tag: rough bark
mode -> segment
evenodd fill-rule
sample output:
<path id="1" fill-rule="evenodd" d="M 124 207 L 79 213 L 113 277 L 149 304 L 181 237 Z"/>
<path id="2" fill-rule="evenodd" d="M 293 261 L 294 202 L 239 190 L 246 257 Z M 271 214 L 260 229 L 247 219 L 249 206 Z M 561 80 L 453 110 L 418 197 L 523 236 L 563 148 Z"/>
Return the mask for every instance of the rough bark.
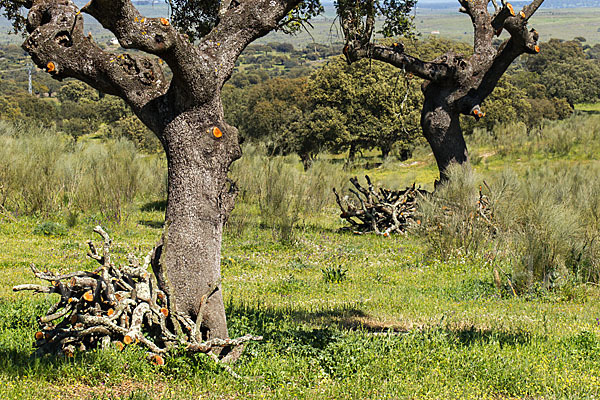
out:
<path id="1" fill-rule="evenodd" d="M 301 162 L 302 162 L 304 171 L 308 171 L 314 163 L 315 157 L 313 154 L 309 153 L 302 153 L 298 156 L 300 156 Z"/>
<path id="2" fill-rule="evenodd" d="M 367 57 L 394 65 L 425 80 L 422 88 L 425 98 L 421 118 L 423 133 L 430 145 L 435 156 L 442 180 L 446 179 L 445 170 L 453 161 L 460 164 L 468 162 L 468 153 L 460 125 L 460 115 L 469 115 L 477 119 L 486 116 L 480 106 L 484 99 L 491 93 L 506 70 L 517 57 L 524 53 L 535 54 L 539 52 L 537 31 L 527 28 L 528 20 L 542 4 L 544 0 L 534 0 L 517 13 L 509 3 L 502 2 L 501 8 L 494 1 L 495 12 L 491 14 L 488 10 L 489 0 L 458 0 L 461 6 L 460 11 L 467 14 L 471 19 L 474 27 L 474 54 L 468 58 L 461 55 L 449 52 L 430 62 L 423 61 L 405 53 L 402 44 L 395 44 L 391 46 L 382 46 L 371 41 L 374 21 L 367 15 L 361 32 L 357 32 L 349 14 L 341 16 L 343 29 L 347 42 L 343 52 L 350 63 Z M 504 29 L 511 35 L 497 48 L 492 44 L 494 36 L 499 36 Z"/>
<path id="3" fill-rule="evenodd" d="M 384 160 L 385 161 L 389 156 L 391 152 L 391 147 L 393 147 L 389 144 L 384 144 L 380 146 L 382 160 Z"/>
<path id="4" fill-rule="evenodd" d="M 35 63 L 57 79 L 76 78 L 105 93 L 119 96 L 125 100 L 136 114 L 160 139 L 167 155 L 169 171 L 168 194 L 165 229 L 162 242 L 156 249 L 153 266 L 163 290 L 168 293 L 172 307 L 192 320 L 201 319 L 205 338 L 227 338 L 227 329 L 220 282 L 220 252 L 223 225 L 233 207 L 235 188 L 227 181 L 227 172 L 231 163 L 241 155 L 236 129 L 225 123 L 220 96 L 222 86 L 232 73 L 237 57 L 249 43 L 278 27 L 280 22 L 301 1 L 297 0 L 244 0 L 237 2 L 223 2 L 218 25 L 194 45 L 164 18 L 144 18 L 129 0 L 91 0 L 80 11 L 71 0 L 34 0 L 28 3 L 27 29 L 29 36 L 23 45 Z M 84 35 L 83 19 L 79 12 L 90 14 L 117 37 L 122 48 L 140 50 L 134 54 L 114 54 L 103 50 L 95 44 L 92 37 Z M 166 80 L 162 65 L 164 61 L 174 74 L 170 82 Z"/>
<path id="5" fill-rule="evenodd" d="M 356 157 L 357 150 L 357 146 L 356 143 L 353 142 L 350 144 L 348 158 L 348 162 L 354 162 Z"/>

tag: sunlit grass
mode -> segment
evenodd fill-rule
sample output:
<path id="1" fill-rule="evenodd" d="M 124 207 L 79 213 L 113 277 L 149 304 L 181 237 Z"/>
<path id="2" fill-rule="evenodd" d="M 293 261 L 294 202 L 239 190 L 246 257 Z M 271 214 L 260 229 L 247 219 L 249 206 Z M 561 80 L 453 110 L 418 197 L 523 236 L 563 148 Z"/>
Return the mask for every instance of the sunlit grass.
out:
<path id="1" fill-rule="evenodd" d="M 131 252 L 146 254 L 160 237 L 164 203 L 139 201 L 129 206 L 121 224 L 97 214 L 81 214 L 75 226 L 68 228 L 63 213 L 32 217 L 18 216 L 16 222 L 0 217 L 0 397 L 10 399 L 72 399 L 305 398 L 316 399 L 413 398 L 495 399 L 506 398 L 591 398 L 600 396 L 600 288 L 580 283 L 566 291 L 548 291 L 518 297 L 493 285 L 492 261 L 486 254 L 468 255 L 456 250 L 442 259 L 431 254 L 425 241 L 413 235 L 383 238 L 337 231 L 343 224 L 329 191 L 312 192 L 311 196 L 327 196 L 321 209 L 300 219 L 292 240 L 282 241 L 264 224 L 254 187 L 241 195 L 224 237 L 222 255 L 223 287 L 231 336 L 254 334 L 265 336 L 262 342 L 250 344 L 234 369 L 246 379 L 237 381 L 203 355 L 171 357 L 163 368 L 147 363 L 143 349 L 133 346 L 120 353 L 114 349 L 81 354 L 72 359 L 31 357 L 37 316 L 44 313 L 52 299 L 45 296 L 11 292 L 12 285 L 34 281 L 28 264 L 61 271 L 95 267 L 85 256 L 87 239 L 93 238 L 92 227 L 101 223 L 113 237 L 117 259 Z M 518 174 L 545 165 L 571 166 L 598 162 L 594 159 L 579 157 L 577 149 L 596 146 L 595 142 L 577 141 L 566 154 L 549 156 L 542 148 L 555 137 L 549 136 L 524 150 L 502 155 L 497 144 L 469 138 L 471 149 L 487 156 L 474 167 L 485 179 L 508 166 Z M 370 175 L 376 183 L 397 188 L 416 182 L 429 188 L 436 175 L 435 161 L 426 149 L 416 152 L 413 160 L 380 162 L 374 152 L 343 173 L 339 164 L 321 164 L 330 183 L 349 175 Z M 65 234 L 50 236 L 34 232 L 41 223 L 48 221 L 63 225 Z M 328 280 L 323 271 L 345 271 L 344 279 Z M 594 120 L 574 122 L 582 132 L 595 124 Z M 299 171 L 296 159 L 287 158 L 282 166 Z M 251 182 L 254 177 L 237 175 L 238 182 Z M 247 151 L 247 163 L 254 162 Z"/>

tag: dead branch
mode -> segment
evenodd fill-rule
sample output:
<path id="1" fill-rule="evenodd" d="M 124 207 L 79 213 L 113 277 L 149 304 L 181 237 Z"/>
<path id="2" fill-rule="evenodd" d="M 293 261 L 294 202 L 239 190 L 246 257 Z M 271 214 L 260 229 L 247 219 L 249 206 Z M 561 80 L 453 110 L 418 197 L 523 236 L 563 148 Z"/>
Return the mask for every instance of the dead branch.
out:
<path id="1" fill-rule="evenodd" d="M 90 240 L 88 256 L 102 264 L 95 272 L 81 271 L 63 274 L 47 271 L 43 272 L 31 265 L 32 272 L 38 278 L 49 282 L 50 286 L 26 284 L 13 287 L 13 291 L 30 291 L 47 294 L 56 293 L 61 295 L 60 300 L 51 307 L 46 314 L 38 319 L 40 329 L 35 336 L 38 355 L 60 353 L 72 357 L 76 349 L 85 350 L 102 347 L 111 342 L 120 349 L 127 345 L 142 345 L 150 351 L 148 359 L 159 366 L 164 364 L 164 357 L 172 347 L 182 347 L 193 353 L 211 353 L 214 349 L 217 354 L 224 348 L 230 348 L 232 353 L 244 346 L 247 342 L 262 340 L 260 336 L 247 335 L 236 339 L 213 339 L 203 342 L 200 334 L 201 314 L 195 323 L 186 316 L 175 313 L 168 309 L 169 302 L 165 292 L 158 288 L 156 279 L 148 270 L 152 257 L 146 257 L 142 266 L 135 256 L 129 255 L 129 265 L 115 266 L 111 261 L 110 255 L 112 242 L 108 234 L 99 226 L 93 230 L 103 238 L 102 255 L 98 254 L 96 247 Z M 211 289 L 201 300 L 205 302 L 215 289 Z M 228 367 L 224 367 L 232 376 L 238 376 Z M 176 330 L 175 322 L 185 329 Z M 204 312 L 202 303 L 199 312 Z"/>
<path id="2" fill-rule="evenodd" d="M 363 187 L 355 176 L 349 180 L 357 190 L 349 189 L 354 197 L 346 196 L 342 199 L 334 187 L 333 191 L 336 197 L 336 201 L 341 210 L 340 217 L 349 222 L 351 227 L 346 228 L 358 234 L 373 232 L 386 237 L 393 233 L 404 233 L 410 224 L 417 223 L 415 219 L 416 205 L 419 197 L 430 194 L 426 191 L 418 188 L 414 185 L 403 190 L 395 191 L 382 188 L 376 190 L 370 178 L 366 175 L 367 187 Z"/>

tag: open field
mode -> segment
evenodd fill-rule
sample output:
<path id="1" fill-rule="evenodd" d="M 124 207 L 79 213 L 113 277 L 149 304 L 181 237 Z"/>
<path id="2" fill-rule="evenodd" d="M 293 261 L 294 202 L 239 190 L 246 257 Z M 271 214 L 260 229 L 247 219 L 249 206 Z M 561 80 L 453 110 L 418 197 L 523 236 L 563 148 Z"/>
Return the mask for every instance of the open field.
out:
<path id="1" fill-rule="evenodd" d="M 600 42 L 600 32 L 598 28 L 600 24 L 600 8 L 547 9 L 541 8 L 531 19 L 530 26 L 535 28 L 540 33 L 540 41 L 547 41 L 553 38 L 558 38 L 568 40 L 578 37 L 586 38 L 588 44 L 593 45 Z M 427 35 L 434 31 L 438 31 L 440 36 L 457 40 L 471 42 L 473 29 L 469 17 L 454 10 L 425 10 L 416 16 L 415 21 L 418 30 L 422 35 Z M 500 38 L 508 37 L 505 32 Z"/>
<path id="2" fill-rule="evenodd" d="M 584 37 L 591 46 L 600 42 L 600 8 L 580 8 L 548 9 L 542 8 L 535 14 L 530 23 L 540 34 L 540 41 L 546 41 L 553 37 L 568 40 L 578 37 Z M 464 14 L 457 12 L 458 2 L 456 9 L 435 10 L 427 9 L 425 4 L 416 14 L 415 23 L 417 30 L 421 35 L 426 36 L 435 31 L 445 38 L 472 42 L 472 25 L 468 17 Z M 312 21 L 313 28 L 307 26 L 307 31 L 303 31 L 295 35 L 287 35 L 277 32 L 273 32 L 258 40 L 257 43 L 280 42 L 288 42 L 302 48 L 311 43 L 329 44 L 343 41 L 333 8 L 328 7 L 326 13 Z M 111 34 L 103 29 L 95 20 L 86 15 L 86 30 L 90 31 L 97 42 L 103 43 L 112 38 Z M 5 19 L 0 18 L 0 44 L 20 44 L 23 39 L 17 35 L 7 35 L 10 25 Z M 148 6 L 140 6 L 140 12 L 149 17 L 169 16 L 167 9 L 163 4 L 152 7 Z"/>
<path id="3" fill-rule="evenodd" d="M 54 235 L 34 234 L 40 223 L 51 221 L 67 225 L 63 213 L 18 217 L 13 222 L 6 214 L 0 215 L 0 382 L 1 399 L 151 399 L 232 398 L 390 399 L 401 398 L 506 399 L 510 398 L 549 399 L 600 397 L 600 288 L 591 284 L 567 284 L 559 290 L 530 292 L 520 297 L 494 285 L 492 270 L 498 266 L 488 255 L 455 251 L 443 258 L 430 252 L 427 242 L 417 235 L 382 237 L 338 232 L 342 224 L 331 195 L 320 210 L 303 217 L 291 240 L 281 241 L 266 224 L 259 205 L 243 192 L 225 235 L 222 256 L 223 282 L 231 335 L 255 334 L 265 336 L 262 342 L 251 344 L 234 368 L 245 379 L 235 380 L 204 356 L 170 358 L 162 368 L 149 365 L 142 350 L 132 345 L 120 353 L 116 349 L 79 354 L 72 358 L 31 358 L 36 316 L 42 314 L 52 300 L 45 295 L 13 294 L 10 289 L 15 284 L 34 282 L 28 267 L 30 263 L 55 271 L 93 268 L 94 264 L 85 258 L 86 244 L 96 223 L 105 226 L 114 239 L 116 255 L 123 257 L 128 253 L 145 254 L 160 236 L 163 213 L 159 199 L 140 199 L 126 207 L 120 224 L 94 213 L 82 213 L 74 226 Z M 597 155 L 600 118 L 593 116 L 588 119 L 579 116 L 569 121 L 549 124 L 539 136 L 520 138 L 514 126 L 499 132 L 496 141 L 480 134 L 469 138 L 476 170 L 486 179 L 508 168 L 525 177 L 530 171 L 551 167 L 567 170 L 576 166 L 598 167 Z M 380 162 L 375 154 L 367 154 L 349 171 L 343 172 L 339 163 L 327 157 L 314 167 L 342 182 L 349 175 L 370 174 L 376 183 L 399 188 L 414 181 L 431 183 L 436 175 L 431 156 L 424 147 L 410 160 Z M 259 165 L 261 157 L 249 150 L 233 174 L 244 182 L 243 172 L 263 176 L 249 167 Z M 276 164 L 299 172 L 301 163 L 289 156 Z M 560 132 L 571 132 L 567 147 L 554 146 L 563 141 Z M 338 271 L 341 279 L 335 283 L 327 271 Z"/>

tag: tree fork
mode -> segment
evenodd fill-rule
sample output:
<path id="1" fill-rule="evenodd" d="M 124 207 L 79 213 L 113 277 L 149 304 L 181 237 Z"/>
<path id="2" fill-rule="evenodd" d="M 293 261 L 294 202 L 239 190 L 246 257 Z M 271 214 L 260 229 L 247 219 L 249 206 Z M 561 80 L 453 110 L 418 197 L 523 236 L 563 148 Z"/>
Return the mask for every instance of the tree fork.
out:
<path id="1" fill-rule="evenodd" d="M 488 10 L 489 0 L 459 0 L 461 7 L 459 11 L 465 13 L 471 18 L 474 28 L 473 55 L 467 58 L 450 51 L 430 62 L 423 61 L 405 53 L 404 48 L 401 44 L 385 46 L 371 42 L 374 21 L 371 15 L 365 15 L 363 23 L 357 23 L 356 14 L 352 10 L 352 6 L 346 6 L 340 16 L 346 43 L 343 52 L 350 64 L 362 58 L 370 58 L 394 65 L 425 80 L 422 88 L 425 98 L 421 116 L 421 125 L 423 132 L 433 151 L 442 181 L 447 179 L 446 170 L 449 165 L 454 162 L 461 164 L 469 161 L 467 149 L 460 126 L 460 115 L 467 115 L 479 119 L 485 116 L 480 105 L 493 90 L 501 77 L 513 61 L 523 53 L 535 54 L 540 51 L 537 32 L 527 27 L 528 21 L 542 4 L 544 0 L 535 0 L 524 6 L 520 12 L 516 14 L 512 5 L 503 1 L 501 7 L 493 1 L 495 11 L 491 16 Z M 493 44 L 494 34 L 499 35 L 504 29 L 511 35 L 497 49 Z M 365 0 L 360 4 L 368 9 L 374 5 L 374 0 Z"/>

